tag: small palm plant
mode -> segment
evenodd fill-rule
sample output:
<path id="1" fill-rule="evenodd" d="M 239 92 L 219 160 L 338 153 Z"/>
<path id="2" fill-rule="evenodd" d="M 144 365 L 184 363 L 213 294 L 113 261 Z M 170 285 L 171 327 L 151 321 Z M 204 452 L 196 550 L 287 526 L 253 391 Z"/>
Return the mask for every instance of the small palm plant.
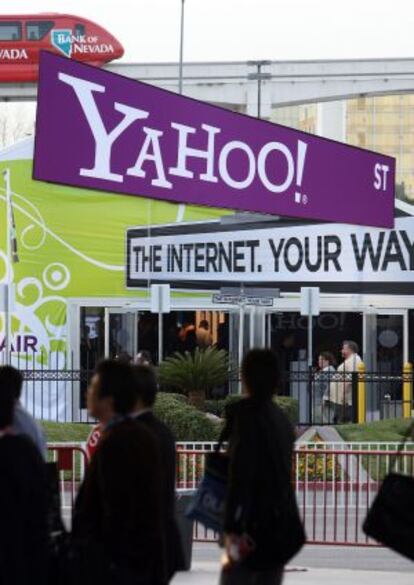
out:
<path id="1" fill-rule="evenodd" d="M 182 353 L 176 352 L 161 363 L 159 372 L 161 383 L 178 389 L 188 396 L 190 404 L 201 410 L 204 410 L 206 396 L 206 392 L 216 386 L 224 384 L 230 375 L 229 366 L 229 361 L 227 352 L 213 347 L 209 347 L 205 349 L 196 348 L 193 354 L 188 352 Z"/>

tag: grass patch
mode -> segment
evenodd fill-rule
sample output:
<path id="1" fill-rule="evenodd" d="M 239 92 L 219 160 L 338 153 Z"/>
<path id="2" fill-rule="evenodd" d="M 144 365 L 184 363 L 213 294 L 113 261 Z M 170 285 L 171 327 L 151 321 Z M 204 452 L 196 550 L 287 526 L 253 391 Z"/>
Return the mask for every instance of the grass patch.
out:
<path id="1" fill-rule="evenodd" d="M 45 421 L 38 421 L 44 433 L 48 443 L 59 442 L 86 442 L 93 425 L 82 423 L 61 423 Z"/>
<path id="2" fill-rule="evenodd" d="M 402 441 L 404 435 L 412 421 L 407 419 L 389 419 L 385 420 L 361 424 L 353 424 L 339 425 L 335 427 L 338 432 L 345 441 L 352 442 L 377 442 L 381 441 L 388 442 L 398 442 Z"/>

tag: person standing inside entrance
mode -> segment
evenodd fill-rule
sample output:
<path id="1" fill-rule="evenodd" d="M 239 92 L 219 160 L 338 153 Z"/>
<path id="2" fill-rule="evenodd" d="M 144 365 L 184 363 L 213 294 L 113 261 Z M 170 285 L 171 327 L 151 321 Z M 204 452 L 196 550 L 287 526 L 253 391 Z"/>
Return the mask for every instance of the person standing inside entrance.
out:
<path id="1" fill-rule="evenodd" d="M 330 384 L 336 371 L 335 367 L 336 361 L 332 353 L 325 351 L 319 354 L 318 359 L 318 367 L 319 369 L 314 378 L 313 393 L 313 423 L 318 424 L 329 422 L 329 410 L 324 408 L 324 401 L 329 399 L 329 392 Z"/>
<path id="2" fill-rule="evenodd" d="M 207 320 L 201 320 L 198 327 L 196 331 L 197 344 L 200 349 L 205 349 L 212 345 L 212 336 L 210 331 L 209 324 Z"/>
<path id="3" fill-rule="evenodd" d="M 351 340 L 345 340 L 343 343 L 341 353 L 344 360 L 339 366 L 336 374 L 330 386 L 329 395 L 326 406 L 327 410 L 330 410 L 333 416 L 333 420 L 334 424 L 352 422 L 353 418 L 352 389 L 352 374 L 358 372 L 358 368 L 362 360 L 359 354 L 359 347 L 357 343 Z"/>

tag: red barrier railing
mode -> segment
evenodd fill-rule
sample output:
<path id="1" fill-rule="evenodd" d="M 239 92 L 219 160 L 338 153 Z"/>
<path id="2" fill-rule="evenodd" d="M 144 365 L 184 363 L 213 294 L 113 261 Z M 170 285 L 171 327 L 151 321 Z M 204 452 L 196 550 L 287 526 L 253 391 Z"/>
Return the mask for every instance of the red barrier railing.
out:
<path id="1" fill-rule="evenodd" d="M 351 451 L 347 450 L 324 450 L 321 443 L 321 448 L 313 449 L 298 447 L 293 454 L 292 478 L 302 519 L 307 533 L 309 543 L 316 544 L 354 545 L 363 546 L 379 546 L 375 542 L 367 538 L 362 529 L 363 522 L 383 479 L 393 468 L 402 473 L 414 476 L 414 451 L 407 451 L 397 456 L 394 451 L 368 450 Z M 204 471 L 205 454 L 199 450 L 185 451 L 181 450 L 177 452 L 177 489 L 196 489 Z M 199 541 L 209 541 L 218 539 L 216 535 L 202 527 L 195 526 L 195 539 Z"/>
<path id="2" fill-rule="evenodd" d="M 322 442 L 317 448 L 297 447 L 293 455 L 292 478 L 302 519 L 307 533 L 308 542 L 314 544 L 372 546 L 379 546 L 377 543 L 367 538 L 362 529 L 363 522 L 385 476 L 392 470 L 414 477 L 414 448 L 397 455 L 395 451 L 383 450 L 338 450 L 325 449 Z M 62 506 L 64 517 L 69 523 L 75 498 L 86 468 L 88 459 L 86 452 L 82 447 L 63 444 L 59 445 L 49 445 L 49 459 L 57 462 L 59 470 L 61 491 Z M 203 475 L 206 453 L 212 450 L 210 446 L 205 448 L 191 450 L 177 449 L 177 492 L 196 489 Z M 217 541 L 218 535 L 197 524 L 194 528 L 194 539 L 200 542 Z"/>
<path id="3" fill-rule="evenodd" d="M 56 463 L 58 468 L 60 492 L 63 518 L 68 527 L 71 521 L 73 507 L 80 484 L 83 479 L 88 462 L 88 457 L 86 451 L 81 447 L 77 445 L 63 444 L 50 444 L 48 447 L 48 460 Z"/>

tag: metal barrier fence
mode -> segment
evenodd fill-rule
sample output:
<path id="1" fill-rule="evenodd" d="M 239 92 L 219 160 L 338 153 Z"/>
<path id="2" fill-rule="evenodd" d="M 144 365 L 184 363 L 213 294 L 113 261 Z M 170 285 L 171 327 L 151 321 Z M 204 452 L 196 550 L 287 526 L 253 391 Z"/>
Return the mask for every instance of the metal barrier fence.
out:
<path id="1" fill-rule="evenodd" d="M 59 482 L 62 512 L 63 519 L 68 527 L 70 525 L 74 503 L 80 484 L 83 479 L 88 461 L 88 456 L 82 444 L 53 443 L 48 445 L 48 461 L 56 462 L 59 473 Z"/>
<path id="2" fill-rule="evenodd" d="M 365 366 L 361 362 L 355 372 L 341 372 L 329 371 L 317 372 L 313 370 L 291 371 L 287 376 L 288 386 L 290 395 L 298 400 L 299 406 L 299 425 L 327 425 L 347 423 L 361 423 L 393 418 L 411 418 L 414 407 L 413 383 L 414 379 L 412 364 L 408 363 L 401 370 L 394 373 L 377 371 L 373 372 L 366 371 Z"/>
<path id="3" fill-rule="evenodd" d="M 302 519 L 306 528 L 309 544 L 327 544 L 369 546 L 379 545 L 367 538 L 362 530 L 362 523 L 383 479 L 394 466 L 397 471 L 414 476 L 414 443 L 410 442 L 405 445 L 402 454 L 397 456 L 399 444 L 395 443 L 381 444 L 382 443 L 349 445 L 317 443 L 297 445 L 294 454 L 292 478 Z M 214 444 L 195 445 L 191 450 L 183 448 L 177 450 L 177 485 L 179 489 L 195 489 L 203 475 L 206 453 L 212 450 Z M 201 542 L 217 540 L 217 534 L 196 524 L 194 538 Z"/>
<path id="4" fill-rule="evenodd" d="M 292 478 L 302 519 L 307 533 L 308 543 L 362 546 L 380 546 L 366 537 L 362 530 L 362 523 L 383 479 L 392 469 L 414 477 L 414 442 L 407 442 L 398 456 L 399 443 L 365 443 L 353 444 L 321 443 L 297 444 L 294 452 Z M 59 470 L 63 514 L 66 522 L 70 523 L 75 497 L 87 465 L 87 455 L 82 444 L 55 444 L 49 444 L 49 459 L 57 462 Z M 177 492 L 186 492 L 196 489 L 203 475 L 206 454 L 214 449 L 215 443 L 178 443 L 177 448 Z M 198 542 L 216 542 L 219 536 L 197 523 L 194 528 L 194 540 Z"/>
<path id="5" fill-rule="evenodd" d="M 362 422 L 401 417 L 410 418 L 414 410 L 413 369 L 411 364 L 406 364 L 402 370 L 395 373 L 367 372 L 362 365 L 358 372 L 318 372 L 307 369 L 284 372 L 282 389 L 299 402 L 299 425 L 328 425 L 352 422 Z M 94 422 L 86 411 L 85 397 L 86 389 L 93 372 L 93 363 L 88 363 L 80 369 L 73 368 L 73 360 L 53 353 L 41 359 L 35 358 L 20 359 L 20 353 L 12 363 L 22 371 L 24 378 L 24 386 L 22 400 L 26 409 L 39 420 L 49 420 L 61 422 Z"/>

